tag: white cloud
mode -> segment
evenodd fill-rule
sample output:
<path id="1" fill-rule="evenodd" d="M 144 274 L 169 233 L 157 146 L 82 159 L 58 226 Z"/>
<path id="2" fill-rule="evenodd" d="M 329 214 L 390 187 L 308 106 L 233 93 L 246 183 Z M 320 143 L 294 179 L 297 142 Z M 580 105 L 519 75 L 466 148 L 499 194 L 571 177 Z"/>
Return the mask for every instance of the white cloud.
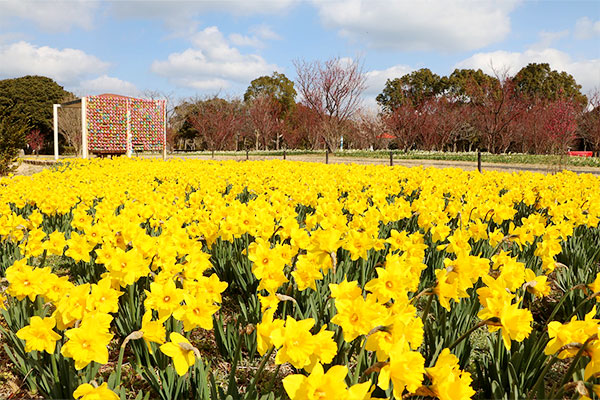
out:
<path id="1" fill-rule="evenodd" d="M 36 26 L 50 32 L 67 31 L 74 27 L 89 29 L 93 27 L 95 18 L 100 14 L 107 12 L 116 17 L 123 19 L 158 19 L 163 21 L 170 30 L 182 34 L 189 32 L 190 27 L 194 30 L 197 24 L 194 19 L 208 12 L 224 12 L 238 16 L 273 14 L 278 14 L 288 11 L 298 0 L 277 0 L 257 1 L 235 0 L 204 0 L 200 1 L 180 0 L 114 0 L 110 1 L 92 0 L 0 0 L 0 26 L 10 25 L 15 19 L 23 19 L 34 22 Z"/>
<path id="2" fill-rule="evenodd" d="M 406 50 L 429 50 L 436 49 L 444 51 L 474 50 L 504 39 L 510 31 L 510 13 L 517 4 L 517 0 L 490 0 L 472 1 L 466 0 L 380 1 L 354 0 L 313 0 L 323 23 L 327 26 L 338 30 L 339 34 L 350 39 L 363 42 L 373 47 L 382 47 Z"/>
<path id="3" fill-rule="evenodd" d="M 227 88 L 233 83 L 247 83 L 259 76 L 269 74 L 279 69 L 276 65 L 267 63 L 261 56 L 254 54 L 242 54 L 237 48 L 232 47 L 217 27 L 212 26 L 196 33 L 191 39 L 194 46 L 182 52 L 170 54 L 166 60 L 154 61 L 151 67 L 151 71 L 168 79 L 173 83 L 181 87 L 186 87 L 204 90 L 219 90 Z"/>
<path id="4" fill-rule="evenodd" d="M 195 17 L 203 13 L 212 12 L 226 12 L 237 15 L 276 14 L 288 10 L 297 0 L 280 0 L 258 1 L 236 0 L 205 0 L 201 1 L 179 0 L 115 0 L 111 2 L 112 11 L 115 15 L 126 18 L 166 18 L 190 16 Z"/>
<path id="5" fill-rule="evenodd" d="M 501 51 L 478 53 L 456 64 L 454 68 L 468 68 L 481 69 L 487 73 L 493 73 L 493 69 L 500 70 L 507 68 L 510 75 L 514 75 L 523 67 L 530 63 L 549 63 L 551 68 L 560 71 L 565 71 L 573 76 L 576 80 L 578 84 L 582 85 L 582 92 L 586 93 L 596 87 L 600 87 L 600 59 L 574 60 L 566 53 L 552 48 L 538 50 L 533 48 L 522 52 L 513 52 Z"/>
<path id="6" fill-rule="evenodd" d="M 108 93 L 136 97 L 142 96 L 141 92 L 133 83 L 119 79 L 115 77 L 110 77 L 105 74 L 94 79 L 82 81 L 75 90 L 78 93 L 85 96 L 88 95 L 94 95 Z"/>
<path id="7" fill-rule="evenodd" d="M 27 75 L 40 75 L 49 77 L 66 86 L 76 85 L 82 79 L 102 73 L 108 68 L 109 64 L 80 50 L 67 48 L 61 50 L 45 46 L 39 47 L 24 41 L 0 46 L 0 77 L 6 78 Z"/>
<path id="8" fill-rule="evenodd" d="M 11 23 L 16 18 L 32 21 L 41 28 L 47 31 L 67 31 L 73 27 L 77 27 L 86 29 L 90 29 L 93 24 L 93 19 L 100 2 L 94 0 L 46 1 L 16 0 L 0 0 L 0 23 L 6 25 Z"/>
<path id="9" fill-rule="evenodd" d="M 587 17 L 582 17 L 576 21 L 574 33 L 574 37 L 577 39 L 590 39 L 600 35 L 600 20 L 594 21 Z"/>
<path id="10" fill-rule="evenodd" d="M 182 35 L 189 33 L 190 28 L 195 29 L 197 25 L 196 19 L 203 14 L 211 12 L 225 12 L 230 14 L 242 16 L 262 14 L 276 14 L 288 11 L 297 0 L 280 0 L 258 1 L 236 0 L 205 0 L 201 1 L 179 0 L 115 0 L 110 3 L 110 11 L 115 17 L 126 19 L 161 19 L 169 29 Z"/>
<path id="11" fill-rule="evenodd" d="M 388 79 L 392 79 L 399 78 L 415 70 L 416 69 L 406 65 L 396 65 L 384 70 L 374 70 L 370 71 L 365 74 L 367 79 L 366 81 L 367 87 L 365 94 L 375 96 L 382 92 Z"/>
<path id="12" fill-rule="evenodd" d="M 399 78 L 415 70 L 416 69 L 406 65 L 396 65 L 383 70 L 372 70 L 365 73 L 366 77 L 366 89 L 363 95 L 363 108 L 372 111 L 376 111 L 380 108 L 376 101 L 376 96 L 382 92 L 388 79 L 392 79 Z"/>
<path id="13" fill-rule="evenodd" d="M 250 33 L 252 33 L 259 38 L 266 40 L 280 40 L 283 38 L 275 32 L 268 26 L 264 24 L 260 25 L 252 26 L 249 30 Z"/>
<path id="14" fill-rule="evenodd" d="M 531 48 L 538 49 L 545 49 L 550 47 L 552 43 L 556 41 L 564 38 L 569 36 L 569 30 L 562 30 L 564 31 L 555 32 L 541 31 L 539 34 L 539 41 L 531 46 Z"/>
<path id="15" fill-rule="evenodd" d="M 264 43 L 261 40 L 254 36 L 247 36 L 235 33 L 229 35 L 229 39 L 231 43 L 237 46 L 247 46 L 251 47 L 260 48 L 264 47 Z"/>
<path id="16" fill-rule="evenodd" d="M 237 46 L 246 46 L 258 48 L 263 48 L 265 45 L 263 40 L 281 40 L 281 38 L 278 34 L 271 30 L 268 26 L 263 24 L 263 25 L 252 26 L 248 31 L 253 35 L 243 35 L 236 33 L 230 34 L 228 37 L 231 43 Z"/>

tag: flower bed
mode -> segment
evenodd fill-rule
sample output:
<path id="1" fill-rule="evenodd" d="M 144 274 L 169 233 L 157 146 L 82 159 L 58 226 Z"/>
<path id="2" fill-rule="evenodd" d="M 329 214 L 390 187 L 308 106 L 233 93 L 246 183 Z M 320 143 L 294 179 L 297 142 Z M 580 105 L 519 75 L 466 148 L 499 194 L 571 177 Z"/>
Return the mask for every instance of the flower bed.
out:
<path id="1" fill-rule="evenodd" d="M 600 180 L 592 175 L 476 172 L 448 169 L 316 164 L 279 161 L 233 162 L 122 159 L 77 161 L 31 176 L 0 179 L 0 273 L 3 277 L 0 330 L 12 371 L 30 391 L 51 398 L 272 399 L 436 397 L 442 399 L 592 397 L 600 367 L 596 296 L 600 296 L 599 261 Z"/>

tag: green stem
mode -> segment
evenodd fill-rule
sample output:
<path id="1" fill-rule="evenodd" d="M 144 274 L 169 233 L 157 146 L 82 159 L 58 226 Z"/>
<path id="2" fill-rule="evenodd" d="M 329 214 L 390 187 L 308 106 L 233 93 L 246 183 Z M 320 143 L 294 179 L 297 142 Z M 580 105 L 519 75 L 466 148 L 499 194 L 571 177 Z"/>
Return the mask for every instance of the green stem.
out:
<path id="1" fill-rule="evenodd" d="M 364 341 L 364 342 L 361 348 L 358 358 L 355 371 L 354 370 L 354 374 L 352 378 L 352 385 L 357 384 L 360 377 L 360 368 L 364 358 L 366 343 L 367 343 L 367 339 L 365 336 Z"/>
<path id="2" fill-rule="evenodd" d="M 273 377 L 270 382 L 268 387 L 267 388 L 266 392 L 268 393 L 272 392 L 272 389 L 274 384 L 277 379 L 279 371 L 281 367 L 281 365 L 277 365 L 277 366 L 273 375 Z M 281 388 L 283 388 L 283 385 L 281 385 Z M 281 398 L 281 396 L 278 397 Z"/>
<path id="3" fill-rule="evenodd" d="M 566 292 L 564 294 L 561 298 L 559 302 L 554 308 L 551 314 L 547 320 L 545 325 L 547 326 L 552 320 L 552 319 L 556 314 L 562 305 L 566 300 L 571 291 L 572 291 L 576 288 L 578 288 L 578 286 L 576 286 L 571 288 Z"/>
<path id="4" fill-rule="evenodd" d="M 44 250 L 42 256 L 42 258 L 40 263 L 39 268 L 42 268 L 45 264 L 46 259 L 47 255 L 47 250 Z"/>
<path id="5" fill-rule="evenodd" d="M 228 394 L 233 394 L 235 389 L 235 375 L 238 363 L 241 357 L 242 335 L 243 334 L 239 334 L 236 346 L 236 352 L 233 360 L 231 366 L 228 384 Z"/>
<path id="6" fill-rule="evenodd" d="M 245 398 L 245 399 L 250 397 L 247 397 L 251 395 L 256 391 L 256 382 L 262 373 L 263 370 L 275 349 L 276 348 L 272 347 L 271 348 L 262 358 L 258 368 L 252 379 L 249 384 Z"/>
<path id="7" fill-rule="evenodd" d="M 53 374 L 55 383 L 58 383 L 59 381 L 57 364 L 56 363 L 55 355 L 53 354 L 50 355 L 51 361 L 52 370 Z"/>
<path id="8" fill-rule="evenodd" d="M 120 349 L 117 366 L 116 369 L 116 373 L 117 379 L 115 388 L 116 388 L 120 385 L 121 381 L 121 375 L 122 365 L 124 354 L 125 349 L 127 344 L 129 340 L 129 335 L 123 342 Z"/>
<path id="9" fill-rule="evenodd" d="M 426 319 L 429 313 L 433 299 L 434 295 L 434 293 L 432 290 L 429 294 L 429 296 L 425 307 L 423 311 L 422 320 L 424 324 L 426 323 Z"/>
<path id="10" fill-rule="evenodd" d="M 593 293 L 593 294 L 587 297 L 580 303 L 578 305 L 575 309 L 569 316 L 566 320 L 570 320 L 574 315 L 576 315 L 579 310 L 592 299 L 594 299 L 600 293 Z"/>
<path id="11" fill-rule="evenodd" d="M 533 399 L 534 394 L 543 383 L 547 373 L 552 365 L 558 360 L 557 356 L 555 354 L 552 358 L 547 361 L 546 365 L 540 374 L 538 378 L 529 392 L 527 398 L 527 400 Z"/>

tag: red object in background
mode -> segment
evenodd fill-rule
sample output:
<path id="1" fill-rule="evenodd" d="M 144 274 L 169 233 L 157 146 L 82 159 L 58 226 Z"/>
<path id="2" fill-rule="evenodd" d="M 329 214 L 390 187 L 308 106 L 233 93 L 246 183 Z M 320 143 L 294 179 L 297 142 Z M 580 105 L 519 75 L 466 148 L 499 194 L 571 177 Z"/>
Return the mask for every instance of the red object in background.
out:
<path id="1" fill-rule="evenodd" d="M 388 133 L 384 133 L 376 137 L 378 139 L 393 139 L 396 137 Z"/>
<path id="2" fill-rule="evenodd" d="M 587 157 L 591 157 L 593 156 L 593 152 L 591 151 L 568 151 L 568 155 L 571 156 Z"/>
<path id="3" fill-rule="evenodd" d="M 37 129 L 33 129 L 26 135 L 26 139 L 27 143 L 32 150 L 35 154 L 38 154 L 41 149 L 43 148 L 44 142 L 44 137 L 40 130 L 40 129 L 35 128 Z"/>

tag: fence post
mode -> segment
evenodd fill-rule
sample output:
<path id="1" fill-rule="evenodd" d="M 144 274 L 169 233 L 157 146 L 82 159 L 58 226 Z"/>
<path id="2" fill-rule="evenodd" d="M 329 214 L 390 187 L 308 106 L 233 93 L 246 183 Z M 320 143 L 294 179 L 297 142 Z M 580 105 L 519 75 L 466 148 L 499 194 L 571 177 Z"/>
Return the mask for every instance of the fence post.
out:
<path id="1" fill-rule="evenodd" d="M 390 151 L 390 159 L 389 157 L 390 166 L 393 166 L 393 153 L 394 152 Z"/>
<path id="2" fill-rule="evenodd" d="M 326 153 L 326 164 L 330 163 L 329 162 L 329 151 L 327 148 Z"/>
<path id="3" fill-rule="evenodd" d="M 246 148 L 246 160 L 250 159 L 249 158 L 249 152 Z"/>
<path id="4" fill-rule="evenodd" d="M 214 154 L 215 152 L 213 148 L 212 153 L 212 157 L 214 160 Z"/>
<path id="5" fill-rule="evenodd" d="M 284 150 L 283 153 L 283 160 L 286 160 L 286 150 Z"/>
<path id="6" fill-rule="evenodd" d="M 480 149 L 478 149 L 477 158 L 477 168 L 480 173 L 481 171 L 481 153 Z"/>

